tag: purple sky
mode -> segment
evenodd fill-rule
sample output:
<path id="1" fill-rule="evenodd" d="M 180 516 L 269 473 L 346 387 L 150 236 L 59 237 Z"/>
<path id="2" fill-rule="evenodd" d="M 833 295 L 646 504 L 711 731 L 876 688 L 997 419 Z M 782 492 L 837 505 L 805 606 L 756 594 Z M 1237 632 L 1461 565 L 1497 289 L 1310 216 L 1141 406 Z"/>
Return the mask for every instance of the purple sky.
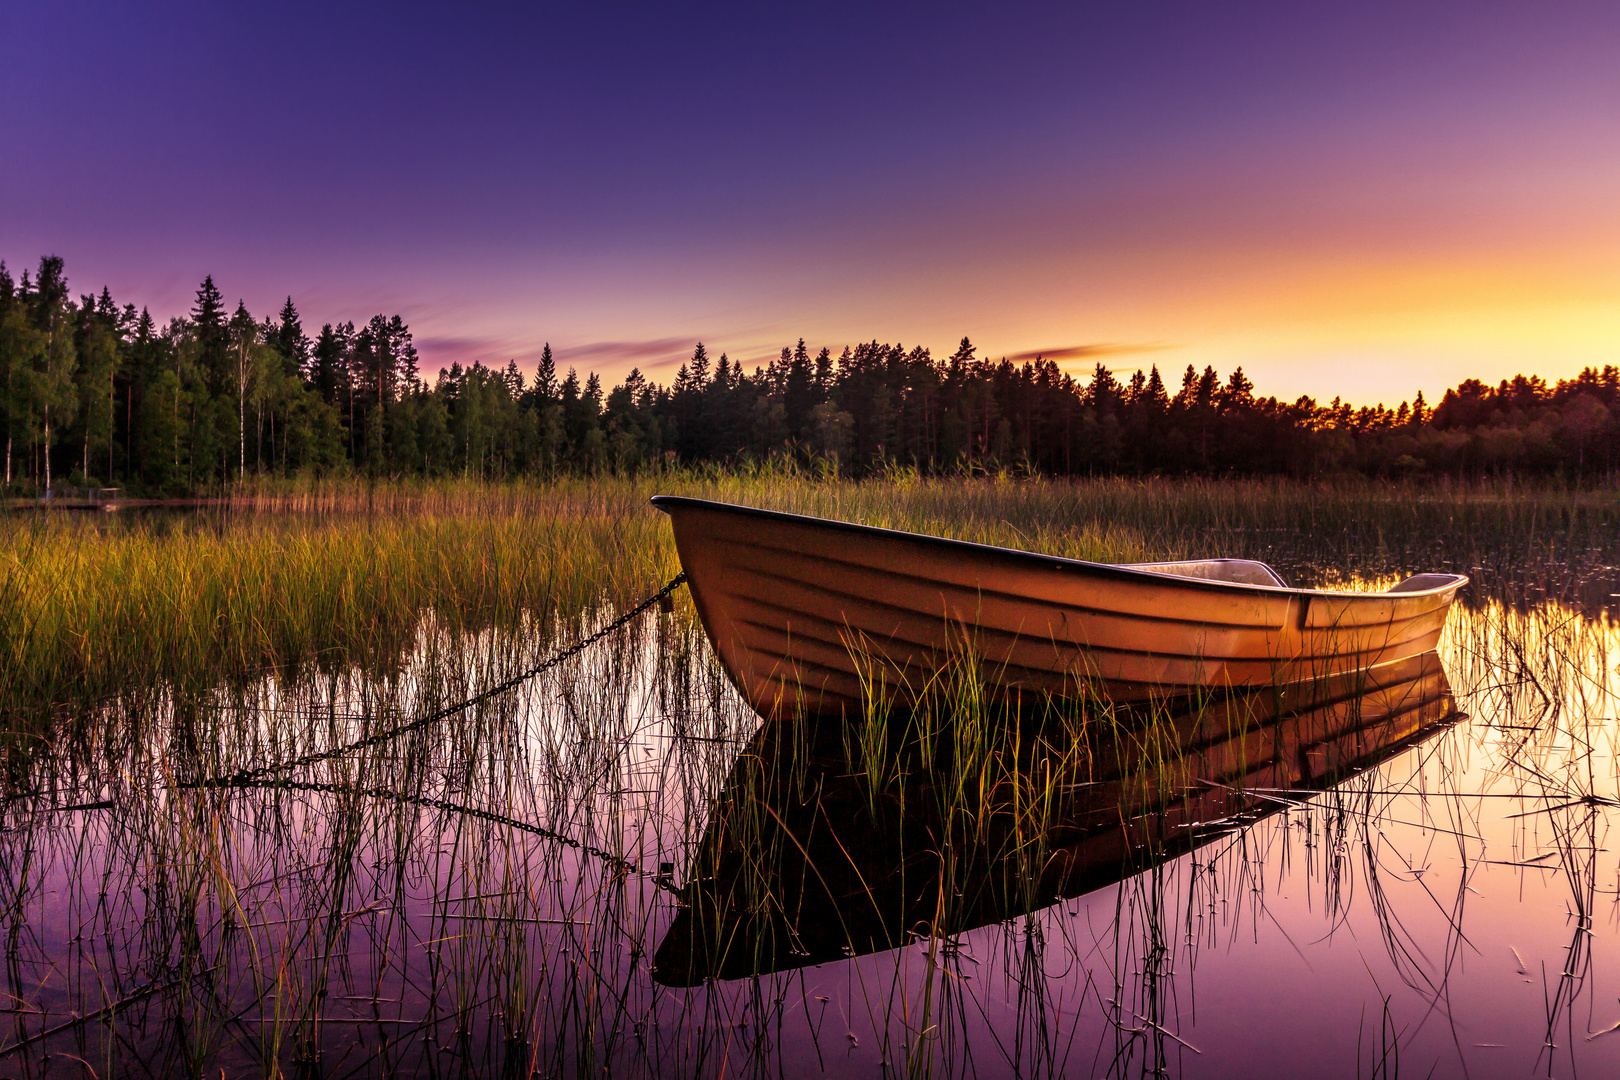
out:
<path id="1" fill-rule="evenodd" d="M 1265 392 L 1394 401 L 1474 375 L 1570 374 L 1586 363 L 1620 362 L 1620 4 L 1206 4 L 883 9 L 741 5 L 728 9 L 330 7 L 28 4 L 7 10 L 0 48 L 0 254 L 15 270 L 60 253 L 76 290 L 101 288 L 165 316 L 185 310 L 203 273 L 262 315 L 291 293 L 308 325 L 398 311 L 411 323 L 429 370 L 454 359 L 528 363 L 548 339 L 564 362 L 618 376 L 635 363 L 665 382 L 696 339 L 752 362 L 799 338 L 836 349 L 871 337 L 950 352 L 965 333 L 992 356 L 1066 352 L 1074 368 L 1242 364 Z"/>

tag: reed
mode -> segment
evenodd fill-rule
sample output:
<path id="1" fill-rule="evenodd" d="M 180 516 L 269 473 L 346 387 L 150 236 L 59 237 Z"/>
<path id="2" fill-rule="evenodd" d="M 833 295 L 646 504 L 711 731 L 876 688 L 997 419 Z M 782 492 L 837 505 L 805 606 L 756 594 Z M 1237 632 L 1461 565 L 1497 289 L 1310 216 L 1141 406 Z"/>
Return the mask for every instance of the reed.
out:
<path id="1" fill-rule="evenodd" d="M 101 1074 L 785 1075 L 885 1065 L 890 1073 L 1066 1075 L 1173 1071 L 1198 943 L 1247 936 L 1269 876 L 1298 856 L 1330 930 L 1370 901 L 1400 978 L 1425 985 L 1396 898 L 1363 884 L 1393 857 L 1380 842 L 1389 779 L 1379 771 L 1267 828 L 1226 820 L 1230 844 L 1167 863 L 1187 842 L 1172 805 L 1211 771 L 1179 750 L 1198 715 L 1127 715 L 1103 702 L 995 701 L 968 656 L 942 670 L 905 712 L 874 671 L 864 714 L 844 729 L 784 726 L 769 745 L 717 667 L 688 608 L 646 619 L 532 682 L 408 737 L 297 771 L 276 788 L 198 790 L 173 786 L 344 743 L 500 683 L 645 594 L 676 571 L 666 525 L 644 502 L 654 492 L 690 494 L 1098 559 L 1254 555 L 1321 576 L 1485 567 L 1484 584 L 1445 639 L 1446 665 L 1475 720 L 1447 735 L 1441 762 L 1477 757 L 1487 777 L 1549 812 L 1547 836 L 1567 871 L 1577 923 L 1592 931 L 1598 815 L 1613 792 L 1614 625 L 1532 592 L 1556 578 L 1586 588 L 1615 545 L 1606 493 L 1478 487 L 1310 489 L 1271 482 L 1054 483 L 1013 477 L 925 478 L 900 471 L 861 484 L 780 469 L 510 485 L 262 484 L 231 507 L 184 519 L 9 518 L 0 537 L 8 796 L 0 808 L 0 935 L 13 1002 L 0 1050 L 47 1031 L 11 1059 L 28 1071 L 69 1052 Z M 1140 822 L 1152 873 L 1118 884 L 1105 925 L 1085 927 L 1064 907 L 1063 855 L 1104 806 Z M 841 957 L 828 966 L 673 988 L 648 971 L 685 902 L 741 968 L 825 946 Z M 1471 805 L 1450 827 L 1476 866 L 1482 832 Z M 734 911 L 704 905 L 696 884 L 726 876 Z M 1590 971 L 1592 954 L 1577 930 L 1563 971 Z M 1561 1017 L 1581 1008 L 1569 979 L 1547 995 Z M 840 884 L 835 903 L 805 903 L 814 880 Z M 1210 738 L 1245 736 L 1244 717 L 1224 716 Z M 1413 818 L 1448 804 L 1428 788 Z M 723 865 L 717 829 L 744 861 Z M 842 960 L 874 942 L 888 952 Z"/>
<path id="2" fill-rule="evenodd" d="M 1492 593 L 1579 600 L 1601 587 L 1602 568 L 1620 557 L 1620 510 L 1611 492 L 1473 485 L 1320 487 L 1276 481 L 1043 481 L 1010 476 L 931 478 L 900 470 L 860 483 L 780 467 L 490 485 L 458 481 L 364 484 L 353 481 L 265 481 L 242 488 L 226 505 L 205 514 L 109 521 L 65 514 L 13 515 L 0 527 L 0 703 L 29 732 L 43 713 L 82 715 L 115 700 L 171 689 L 184 693 L 312 667 L 384 670 L 413 645 L 425 617 L 454 631 L 513 626 L 524 617 L 572 619 L 604 606 L 624 606 L 672 575 L 678 565 L 668 530 L 646 500 L 655 493 L 688 494 L 1099 561 L 1129 561 L 1226 555 L 1270 560 L 1300 584 L 1332 584 L 1419 569 L 1465 570 Z"/>

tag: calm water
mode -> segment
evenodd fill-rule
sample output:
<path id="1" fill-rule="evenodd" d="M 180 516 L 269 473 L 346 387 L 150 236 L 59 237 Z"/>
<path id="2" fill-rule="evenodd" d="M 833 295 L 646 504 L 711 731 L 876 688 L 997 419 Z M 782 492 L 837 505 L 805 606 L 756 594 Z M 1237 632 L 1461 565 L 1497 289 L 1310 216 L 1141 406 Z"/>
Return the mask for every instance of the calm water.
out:
<path id="1" fill-rule="evenodd" d="M 1600 612 L 1524 599 L 1456 607 L 1434 673 L 1404 711 L 1386 697 L 1328 713 L 1416 718 L 1395 746 L 1355 720 L 1331 752 L 1347 778 L 1318 793 L 1308 775 L 1238 798 L 1202 799 L 1203 829 L 1160 818 L 1158 836 L 1181 854 L 1134 874 L 1114 855 L 1062 877 L 1043 853 L 1028 913 L 1004 890 L 973 904 L 970 887 L 1005 870 L 925 842 L 937 824 L 913 816 L 903 845 L 863 815 L 853 767 L 833 743 L 809 748 L 812 799 L 784 802 L 746 787 L 747 763 L 769 758 L 770 738 L 716 671 L 700 633 L 675 617 L 657 617 L 491 704 L 373 749 L 285 774 L 293 782 L 341 788 L 184 792 L 169 785 L 342 743 L 504 679 L 558 645 L 522 635 L 452 642 L 425 630 L 419 652 L 398 671 L 177 704 L 142 719 L 124 746 L 64 746 L 42 769 L 49 794 L 8 805 L 0 838 L 0 907 L 5 948 L 0 1075 L 204 1075 L 808 1075 L 1563 1076 L 1620 1072 L 1620 870 L 1608 836 L 1617 806 L 1617 631 Z M 693 913 L 760 868 L 775 875 L 793 938 L 749 931 L 720 964 L 691 943 Z M 757 864 L 714 862 L 720 818 L 747 808 L 781 850 Z M 1120 816 L 1118 791 L 1078 792 L 1050 827 L 1051 849 L 1080 850 L 1079 817 Z M 848 898 L 863 890 L 892 918 L 861 921 Z M 833 883 L 830 858 L 827 836 L 856 871 Z"/>

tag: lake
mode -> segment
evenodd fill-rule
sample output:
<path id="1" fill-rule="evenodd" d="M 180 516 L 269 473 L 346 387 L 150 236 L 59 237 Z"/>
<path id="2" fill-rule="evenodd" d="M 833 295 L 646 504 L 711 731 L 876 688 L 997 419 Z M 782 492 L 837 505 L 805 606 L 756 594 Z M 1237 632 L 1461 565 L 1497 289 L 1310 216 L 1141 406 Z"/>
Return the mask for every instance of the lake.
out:
<path id="1" fill-rule="evenodd" d="M 981 703 L 949 717 L 868 716 L 840 731 L 763 727 L 726 681 L 688 607 L 649 614 L 557 666 L 464 710 L 448 708 L 521 675 L 614 616 L 613 605 L 478 629 L 429 616 L 392 663 L 324 666 L 148 700 L 136 723 L 64 729 L 15 763 L 0 836 L 5 975 L 0 1067 L 8 1075 L 91 1069 L 95 1075 L 492 1075 L 1392 1076 L 1603 1075 L 1620 1069 L 1619 869 L 1608 832 L 1619 802 L 1613 570 L 1601 549 L 1580 564 L 1411 565 L 1476 572 L 1430 665 L 1376 685 L 1345 685 L 1285 707 L 1253 699 L 1136 716 L 1095 703 L 1001 714 Z M 1384 585 L 1405 548 L 1328 576 L 1321 546 L 1285 530 L 1242 553 L 1270 558 L 1289 579 Z M 326 753 L 369 737 L 369 746 L 221 787 L 237 771 Z M 1268 747 L 1257 760 L 1232 764 L 1238 745 Z"/>

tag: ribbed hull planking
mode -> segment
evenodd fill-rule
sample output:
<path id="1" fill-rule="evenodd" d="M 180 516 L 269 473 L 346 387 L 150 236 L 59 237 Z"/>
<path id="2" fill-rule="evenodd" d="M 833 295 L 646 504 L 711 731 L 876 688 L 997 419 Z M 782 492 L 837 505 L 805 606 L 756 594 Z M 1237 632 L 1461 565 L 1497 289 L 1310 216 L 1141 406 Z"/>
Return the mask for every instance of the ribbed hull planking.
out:
<path id="1" fill-rule="evenodd" d="M 1434 650 L 1463 575 L 1424 574 L 1382 593 L 1329 592 L 1255 583 L 1257 564 L 1213 562 L 1149 568 L 1090 563 L 1015 550 L 687 498 L 659 496 L 652 503 L 670 516 L 678 550 L 700 618 L 727 672 L 755 709 L 767 717 L 787 710 L 830 715 L 861 707 L 865 685 L 878 678 L 902 702 L 952 658 L 976 657 L 986 684 L 998 693 L 1087 694 L 1125 702 L 1211 689 L 1288 684 L 1399 661 Z M 1223 573 L 1249 579 L 1232 581 L 1189 575 Z"/>

